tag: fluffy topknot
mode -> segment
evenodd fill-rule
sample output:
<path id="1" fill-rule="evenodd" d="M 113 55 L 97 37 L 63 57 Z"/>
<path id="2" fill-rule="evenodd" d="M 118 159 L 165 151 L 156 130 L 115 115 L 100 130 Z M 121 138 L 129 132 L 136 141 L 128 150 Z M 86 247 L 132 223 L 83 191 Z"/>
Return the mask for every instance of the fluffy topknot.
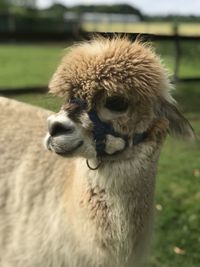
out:
<path id="1" fill-rule="evenodd" d="M 73 46 L 70 52 L 65 55 L 62 61 L 49 84 L 50 92 L 57 95 L 66 96 L 69 98 L 74 96 L 86 100 L 89 106 L 92 104 L 98 92 L 102 92 L 108 96 L 121 94 L 125 96 L 129 99 L 138 96 L 151 100 L 160 97 L 168 98 L 166 99 L 171 102 L 172 100 L 169 93 L 170 85 L 167 72 L 162 65 L 159 58 L 156 56 L 151 47 L 138 41 L 132 42 L 126 37 L 121 38 L 117 37 L 110 39 L 99 37 L 88 42 L 84 42 Z"/>

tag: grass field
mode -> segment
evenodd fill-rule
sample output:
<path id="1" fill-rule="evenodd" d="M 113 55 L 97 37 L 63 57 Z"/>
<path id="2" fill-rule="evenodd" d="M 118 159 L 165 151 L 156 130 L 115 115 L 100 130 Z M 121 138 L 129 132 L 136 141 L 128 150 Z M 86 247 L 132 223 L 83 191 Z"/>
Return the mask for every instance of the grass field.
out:
<path id="1" fill-rule="evenodd" d="M 67 46 L 63 44 L 59 45 L 21 45 L 5 44 L 7 45 L 0 45 L 0 88 L 10 88 L 31 86 L 46 85 L 47 84 L 61 57 L 64 52 L 63 49 Z"/>
<path id="2" fill-rule="evenodd" d="M 200 267 L 200 143 L 192 144 L 187 144 L 168 138 L 161 155 L 157 179 L 156 196 L 156 209 L 155 232 L 150 264 L 147 267 L 179 267 Z M 63 53 L 64 44 L 60 45 L 50 45 L 46 46 L 32 45 L 0 45 L 0 88 L 7 87 L 42 85 L 46 85 Z M 180 103 L 180 108 L 190 120 L 197 134 L 200 135 L 200 84 L 196 83 L 188 84 L 177 84 L 177 91 L 173 93 L 175 97 Z M 196 53 L 194 51 L 193 46 L 186 43 L 182 45 L 185 52 L 180 70 L 181 75 L 200 75 L 199 45 L 194 45 Z M 23 94 L 10 96 L 16 99 L 56 111 L 58 110 L 63 100 L 52 96 L 40 94 Z M 164 62 L 173 71 L 173 45 L 169 43 L 155 45 L 156 49 L 164 58 Z"/>

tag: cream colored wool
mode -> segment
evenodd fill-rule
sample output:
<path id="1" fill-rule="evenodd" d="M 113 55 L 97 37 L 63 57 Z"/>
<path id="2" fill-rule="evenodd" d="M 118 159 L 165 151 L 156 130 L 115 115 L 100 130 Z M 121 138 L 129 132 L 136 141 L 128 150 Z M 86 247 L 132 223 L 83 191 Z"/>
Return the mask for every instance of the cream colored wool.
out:
<path id="1" fill-rule="evenodd" d="M 73 47 L 70 53 L 66 55 L 50 83 L 51 92 L 68 96 L 66 102 L 57 114 L 9 99 L 0 98 L 0 119 L 1 123 L 0 144 L 0 267 L 142 267 L 150 240 L 154 208 L 154 188 L 157 165 L 160 151 L 166 136 L 167 132 L 188 138 L 193 137 L 193 131 L 186 119 L 179 113 L 170 94 L 170 86 L 166 72 L 151 49 L 138 42 L 132 43 L 126 39 L 107 40 L 102 38 Z M 123 139 L 106 135 L 106 149 L 110 155 L 102 158 L 102 162 L 97 170 L 90 170 L 85 161 L 89 158 L 89 164 L 95 167 L 97 163 L 95 145 L 92 135 L 92 124 L 87 113 L 90 107 L 94 107 L 101 120 L 111 124 L 116 131 L 128 136 L 128 146 L 116 155 L 111 154 L 124 148 Z M 114 112 L 104 107 L 107 97 L 113 95 L 124 96 L 129 102 L 127 110 L 123 112 Z M 87 110 L 78 111 L 76 106 L 69 103 L 70 97 L 79 97 L 87 102 Z M 132 135 L 148 131 L 148 137 L 137 145 L 132 145 Z M 49 131 L 45 139 L 46 145 L 52 152 L 45 150 L 42 143 L 47 130 L 46 121 L 48 117 Z M 57 126 L 57 132 L 53 134 L 50 129 L 53 124 L 62 125 L 66 133 Z M 62 157 L 53 152 L 65 151 Z"/>

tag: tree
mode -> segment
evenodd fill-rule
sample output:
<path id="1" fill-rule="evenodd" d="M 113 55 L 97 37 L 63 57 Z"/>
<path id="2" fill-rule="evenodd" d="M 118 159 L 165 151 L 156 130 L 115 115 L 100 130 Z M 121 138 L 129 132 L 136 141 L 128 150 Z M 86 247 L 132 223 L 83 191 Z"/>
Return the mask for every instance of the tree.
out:
<path id="1" fill-rule="evenodd" d="M 117 4 L 113 5 L 78 5 L 71 8 L 72 11 L 81 13 L 88 12 L 106 13 L 124 14 L 134 14 L 140 16 L 138 17 L 142 17 L 141 11 L 137 9 L 130 5 L 126 4 Z"/>
<path id="2" fill-rule="evenodd" d="M 26 8 L 29 8 L 36 9 L 36 2 L 38 1 L 34 0 L 6 0 L 10 2 L 10 4 L 18 6 L 22 6 Z"/>
<path id="3" fill-rule="evenodd" d="M 6 0 L 0 0 L 0 11 L 3 12 L 7 12 L 9 8 L 9 2 Z"/>
<path id="4" fill-rule="evenodd" d="M 46 9 L 46 13 L 47 11 L 51 16 L 59 18 L 63 17 L 63 16 L 66 12 L 69 9 L 66 6 L 58 3 L 56 3 L 50 6 L 50 7 Z"/>

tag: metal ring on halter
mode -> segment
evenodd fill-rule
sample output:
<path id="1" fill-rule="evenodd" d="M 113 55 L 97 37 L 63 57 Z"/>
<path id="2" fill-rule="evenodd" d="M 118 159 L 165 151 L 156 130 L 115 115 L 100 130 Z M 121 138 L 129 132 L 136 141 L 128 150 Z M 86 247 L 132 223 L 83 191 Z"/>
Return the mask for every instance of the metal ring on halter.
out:
<path id="1" fill-rule="evenodd" d="M 102 162 L 103 161 L 99 160 L 98 165 L 94 168 L 90 166 L 89 161 L 87 158 L 86 162 L 89 169 L 93 170 L 97 170 L 100 166 Z"/>

